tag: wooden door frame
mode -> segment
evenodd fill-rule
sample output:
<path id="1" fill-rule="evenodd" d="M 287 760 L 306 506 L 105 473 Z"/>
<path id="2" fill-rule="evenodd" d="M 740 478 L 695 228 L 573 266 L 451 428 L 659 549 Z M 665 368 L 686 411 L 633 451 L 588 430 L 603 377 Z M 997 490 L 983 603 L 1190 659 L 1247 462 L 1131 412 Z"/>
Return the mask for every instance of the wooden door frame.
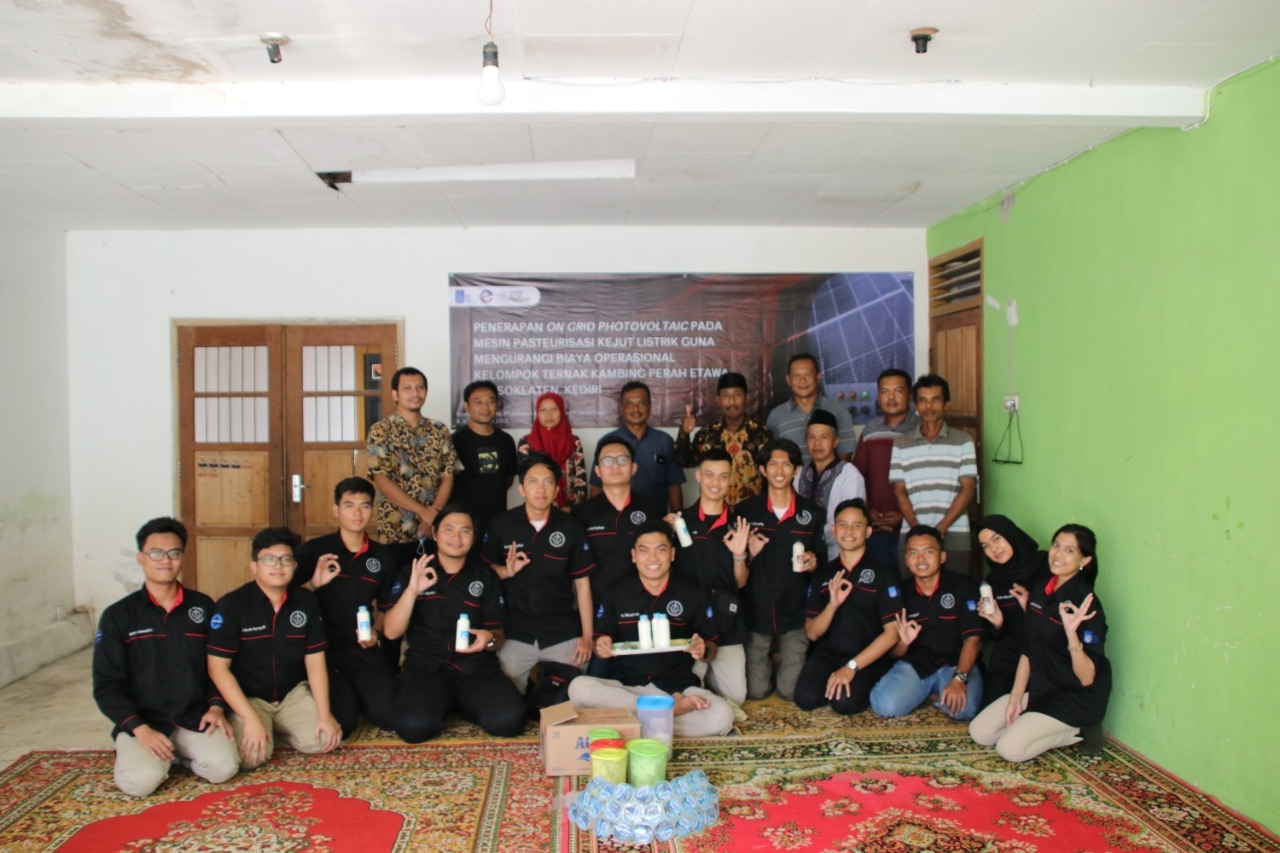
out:
<path id="1" fill-rule="evenodd" d="M 395 330 L 395 349 L 391 361 L 399 366 L 404 348 L 404 318 L 382 318 L 331 320 L 302 319 L 176 318 L 171 320 L 171 398 L 174 402 L 173 503 L 175 516 L 181 517 L 187 507 L 194 511 L 196 482 L 194 470 L 183 470 L 187 460 L 195 458 L 194 428 L 187 430 L 187 420 L 194 417 L 194 412 L 184 409 L 183 401 L 194 396 L 194 376 L 189 365 L 181 364 L 181 353 L 194 342 L 200 329 L 218 329 L 230 332 L 238 328 L 253 330 L 275 328 L 279 355 L 271 369 L 279 378 L 281 395 L 287 378 L 284 351 L 286 326 L 312 326 L 339 329 L 343 327 L 392 326 Z M 279 436 L 285 452 L 268 454 L 268 481 L 280 484 L 280 495 L 284 493 L 284 473 L 286 461 L 285 405 L 273 406 L 270 415 L 270 435 Z M 192 518 L 187 549 L 190 559 L 184 567 L 184 583 L 198 589 L 199 572 L 195 522 Z M 281 501 L 270 508 L 270 525 L 284 525 L 285 503 Z M 389 399 L 389 374 L 383 394 Z M 184 438 L 190 432 L 190 440 Z"/>

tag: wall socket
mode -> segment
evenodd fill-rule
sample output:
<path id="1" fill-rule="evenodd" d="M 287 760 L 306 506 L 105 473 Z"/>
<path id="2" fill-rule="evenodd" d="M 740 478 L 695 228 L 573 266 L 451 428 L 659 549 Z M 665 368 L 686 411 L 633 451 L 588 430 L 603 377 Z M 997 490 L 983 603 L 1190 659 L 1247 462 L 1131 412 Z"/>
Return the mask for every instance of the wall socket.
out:
<path id="1" fill-rule="evenodd" d="M 1020 411 L 1020 396 L 1016 394 L 1003 397 L 1003 402 L 1005 410 L 1010 413 Z"/>

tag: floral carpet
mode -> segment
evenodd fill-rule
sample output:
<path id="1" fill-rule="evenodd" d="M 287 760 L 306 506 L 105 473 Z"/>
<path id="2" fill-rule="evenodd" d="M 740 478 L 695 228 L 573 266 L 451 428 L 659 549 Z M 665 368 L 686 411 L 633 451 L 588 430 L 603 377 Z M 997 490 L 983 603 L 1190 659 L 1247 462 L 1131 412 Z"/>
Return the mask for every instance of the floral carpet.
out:
<path id="1" fill-rule="evenodd" d="M 1280 851 L 1280 841 L 1113 742 L 1096 756 L 1065 748 L 1023 765 L 1010 765 L 970 742 L 964 727 L 927 708 L 899 720 L 883 721 L 866 714 L 847 720 L 828 711 L 808 714 L 775 700 L 751 704 L 734 737 L 677 742 L 672 773 L 701 767 L 721 791 L 721 821 L 708 832 L 678 842 L 683 853 L 727 851 L 1031 853 L 1133 851 Z M 563 806 L 587 780 L 544 778 L 532 726 L 521 739 L 493 741 L 465 722 L 454 721 L 441 742 L 404 746 L 387 733 L 367 728 L 330 756 L 307 756 L 280 749 L 269 765 L 220 785 L 208 785 L 179 768 L 155 794 L 141 801 L 127 797 L 114 788 L 111 751 L 31 753 L 0 773 L 0 851 L 244 851 L 248 853 L 427 851 L 586 853 L 593 840 L 567 823 Z"/>

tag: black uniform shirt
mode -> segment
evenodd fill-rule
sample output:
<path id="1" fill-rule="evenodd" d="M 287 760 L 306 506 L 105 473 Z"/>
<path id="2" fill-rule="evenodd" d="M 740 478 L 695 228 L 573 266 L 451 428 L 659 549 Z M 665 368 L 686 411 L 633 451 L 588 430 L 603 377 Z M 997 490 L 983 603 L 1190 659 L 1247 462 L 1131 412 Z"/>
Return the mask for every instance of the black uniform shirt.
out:
<path id="1" fill-rule="evenodd" d="M 995 637 L 996 642 L 986 663 L 987 671 L 1012 675 L 1016 670 L 1025 641 L 1025 614 L 1021 605 L 1012 592 L 1013 579 L 1009 573 L 990 571 L 985 580 L 992 588 L 993 597 L 1003 616 L 1003 626 L 997 630 L 988 622 L 985 627 L 987 635 Z M 1046 568 L 1027 584 L 1029 590 L 1039 577 L 1041 583 L 1048 580 L 1048 572 Z"/>
<path id="2" fill-rule="evenodd" d="M 891 622 L 904 605 L 898 571 L 887 569 L 864 551 L 862 559 L 845 576 L 854 584 L 848 598 L 836 611 L 828 629 L 815 645 L 820 649 L 845 658 L 853 658 L 883 633 L 883 626 Z M 828 565 L 824 573 L 824 580 L 812 593 L 806 605 L 806 617 L 817 617 L 826 607 L 830 599 L 829 584 L 835 572 L 843 567 L 838 558 Z"/>
<path id="3" fill-rule="evenodd" d="M 451 500 L 464 502 L 471 508 L 477 533 L 483 533 L 492 517 L 507 509 L 508 478 L 513 478 L 517 472 L 516 445 L 511 435 L 497 428 L 491 435 L 480 435 L 465 425 L 453 433 L 452 440 L 461 468 L 455 474 Z"/>
<path id="4" fill-rule="evenodd" d="M 605 494 L 598 495 L 573 508 L 572 515 L 584 526 L 595 567 L 590 577 L 594 597 L 636 571 L 629 552 L 634 544 L 635 530 L 647 521 L 665 516 L 665 504 L 632 492 L 627 503 L 622 510 L 616 509 Z"/>
<path id="5" fill-rule="evenodd" d="M 502 581 L 506 612 L 506 634 L 509 639 L 545 647 L 582 636 L 581 622 L 576 613 L 576 597 L 573 580 L 588 578 L 594 566 L 582 524 L 566 513 L 553 508 L 545 525 L 538 532 L 529 521 L 525 507 L 521 506 L 496 515 L 484 537 L 483 556 L 490 564 L 505 565 L 508 547 L 513 543 L 531 559 L 514 577 Z"/>
<path id="6" fill-rule="evenodd" d="M 684 520 L 693 542 L 689 547 L 677 546 L 672 569 L 672 575 L 700 586 L 708 596 L 714 608 L 734 605 L 732 600 L 716 592 L 727 593 L 738 602 L 739 612 L 734 617 L 731 630 L 721 636 L 719 646 L 742 644 L 746 640 L 747 630 L 740 603 L 740 592 L 734 573 L 733 555 L 724 542 L 725 537 L 736 528 L 737 516 L 727 504 L 721 515 L 706 517 L 699 502 L 679 513 Z M 718 625 L 725 625 L 728 617 L 719 613 Z"/>
<path id="7" fill-rule="evenodd" d="M 695 633 L 709 643 L 717 640 L 713 612 L 705 593 L 695 585 L 671 576 L 663 590 L 656 596 L 646 590 L 638 573 L 633 570 L 633 574 L 606 591 L 596 610 L 595 635 L 607 635 L 617 642 L 637 642 L 639 615 L 667 614 L 672 639 L 690 639 Z M 614 658 L 614 678 L 628 686 L 654 684 L 668 693 L 675 693 L 700 683 L 693 673 L 693 658 L 684 651 L 620 656 Z"/>
<path id="8" fill-rule="evenodd" d="M 1095 665 L 1095 679 L 1089 687 L 1082 686 L 1074 672 L 1059 609 L 1061 603 L 1069 601 L 1079 607 L 1093 589 L 1087 580 L 1077 576 L 1067 583 L 1049 590 L 1043 577 L 1038 578 L 1031 591 L 1025 623 L 1025 651 L 1031 663 L 1031 676 L 1027 691 L 1029 697 L 1027 710 L 1046 714 L 1066 724 L 1078 727 L 1100 722 L 1105 715 L 1112 683 L 1111 668 L 1104 650 L 1107 631 L 1107 624 L 1101 601 L 1095 596 L 1089 607 L 1096 615 L 1080 624 L 1077 633 L 1078 640 Z"/>
<path id="9" fill-rule="evenodd" d="M 472 552 L 458 573 L 451 575 L 436 565 L 437 580 L 433 586 L 417 596 L 406 634 L 408 642 L 406 661 L 425 665 L 432 671 L 446 665 L 466 674 L 474 672 L 483 656 L 493 652 L 455 654 L 456 621 L 463 612 L 468 615 L 472 632 L 476 630 L 501 631 L 505 625 L 500 580 L 483 558 Z M 397 599 L 410 581 L 412 568 L 406 567 L 392 588 L 391 595 Z"/>
<path id="10" fill-rule="evenodd" d="M 297 553 L 298 565 L 290 584 L 291 592 L 311 580 L 320 557 L 326 554 L 335 554 L 338 558 L 338 575 L 313 592 L 320 605 L 329 646 L 326 654 L 332 661 L 360 652 L 356 631 L 356 613 L 360 606 L 369 607 L 371 619 L 380 602 L 388 597 L 397 574 L 393 558 L 379 543 L 366 537 L 364 545 L 354 553 L 345 548 L 340 531 L 312 539 L 303 544 Z"/>
<path id="11" fill-rule="evenodd" d="M 938 584 L 932 595 L 924 595 L 913 577 L 904 579 L 903 600 L 908 619 L 921 624 L 921 632 L 903 657 L 922 678 L 930 676 L 943 666 L 957 666 L 964 642 L 971 636 L 982 636 L 984 622 L 977 614 L 978 587 L 969 578 L 944 570 L 940 571 Z M 886 622 L 893 618 L 892 614 L 882 620 Z"/>
<path id="12" fill-rule="evenodd" d="M 736 512 L 747 519 L 753 531 L 758 531 L 770 540 L 750 563 L 750 577 L 745 588 L 747 624 L 751 631 L 762 634 L 778 634 L 803 628 L 805 605 L 814 577 L 826 563 L 825 546 L 822 528 L 826 518 L 825 511 L 817 504 L 796 494 L 793 489 L 791 503 L 780 520 L 770 505 L 767 491 L 737 505 Z M 805 550 L 816 554 L 818 569 L 813 573 L 792 571 L 792 551 L 794 542 L 800 542 Z"/>
<path id="13" fill-rule="evenodd" d="M 207 676 L 206 641 L 215 603 L 208 595 L 180 587 L 175 605 L 167 613 L 144 587 L 109 606 L 102 614 L 96 636 L 92 667 L 94 697 L 100 709 L 113 723 L 112 739 L 121 731 L 131 732 L 144 723 L 166 735 L 178 727 L 194 731 L 199 729 L 199 721 L 210 706 L 227 707 Z"/>
<path id="14" fill-rule="evenodd" d="M 288 592 L 278 611 L 254 580 L 222 597 L 216 604 L 207 648 L 208 654 L 232 660 L 231 671 L 245 695 L 269 702 L 279 702 L 299 683 L 306 679 L 305 660 L 307 655 L 324 651 L 326 647 L 325 630 L 319 604 L 311 591 L 300 588 Z"/>

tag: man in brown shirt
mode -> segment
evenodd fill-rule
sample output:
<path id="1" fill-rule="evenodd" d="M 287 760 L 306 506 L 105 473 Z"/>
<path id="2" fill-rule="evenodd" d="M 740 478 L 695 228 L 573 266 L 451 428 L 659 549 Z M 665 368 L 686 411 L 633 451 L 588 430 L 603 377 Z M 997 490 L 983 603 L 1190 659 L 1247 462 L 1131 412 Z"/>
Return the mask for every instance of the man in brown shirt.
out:
<path id="1" fill-rule="evenodd" d="M 773 436 L 768 429 L 746 416 L 747 384 L 745 376 L 735 372 L 727 372 L 719 377 L 717 385 L 717 398 L 722 414 L 721 419 L 699 429 L 691 407 L 686 405 L 686 414 L 680 425 L 675 444 L 675 458 L 678 464 L 686 468 L 697 467 L 708 450 L 714 447 L 723 447 L 732 457 L 730 483 L 726 501 L 731 506 L 760 493 L 764 483 L 756 463 L 756 454 Z"/>
<path id="2" fill-rule="evenodd" d="M 448 429 L 442 423 L 424 417 L 421 410 L 427 399 L 427 380 L 422 372 L 411 366 L 396 371 L 391 380 L 396 412 L 373 425 L 368 433 L 369 475 L 379 492 L 376 507 L 378 540 L 396 552 L 401 564 L 412 561 L 417 551 L 419 539 L 430 538 L 432 523 L 451 495 L 457 458 Z"/>

